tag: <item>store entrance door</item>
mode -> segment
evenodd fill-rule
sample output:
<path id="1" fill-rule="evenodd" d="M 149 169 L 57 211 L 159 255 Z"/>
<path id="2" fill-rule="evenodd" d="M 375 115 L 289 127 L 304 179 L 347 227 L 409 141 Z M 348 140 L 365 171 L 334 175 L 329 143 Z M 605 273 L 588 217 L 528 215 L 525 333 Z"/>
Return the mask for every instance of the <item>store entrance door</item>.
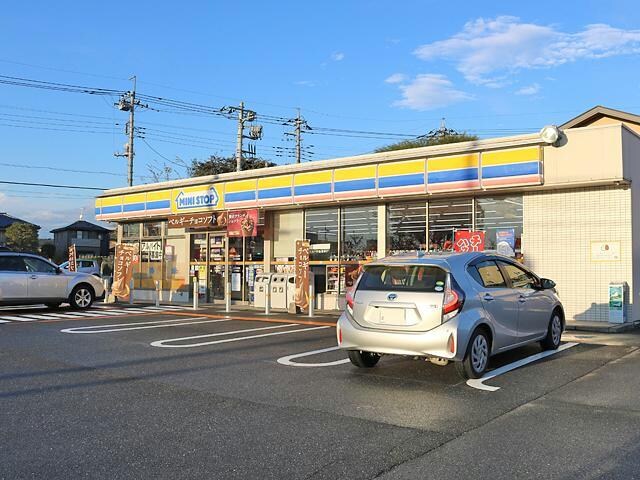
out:
<path id="1" fill-rule="evenodd" d="M 227 246 L 227 236 L 215 233 L 209 233 L 208 236 L 209 245 L 208 278 L 207 277 L 209 296 L 209 301 L 213 302 L 217 300 L 224 301 L 225 297 L 226 277 L 228 269 L 226 244 Z"/>

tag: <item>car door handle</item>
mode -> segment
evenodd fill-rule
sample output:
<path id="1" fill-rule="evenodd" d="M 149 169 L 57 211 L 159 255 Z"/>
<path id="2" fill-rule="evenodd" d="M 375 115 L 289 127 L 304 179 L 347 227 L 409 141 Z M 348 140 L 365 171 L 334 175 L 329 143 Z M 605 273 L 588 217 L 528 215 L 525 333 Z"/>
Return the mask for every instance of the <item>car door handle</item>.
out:
<path id="1" fill-rule="evenodd" d="M 37 275 L 31 275 L 30 278 L 33 279 L 37 279 Z"/>
<path id="2" fill-rule="evenodd" d="M 483 297 L 483 300 L 488 301 L 493 301 L 494 299 L 494 297 L 490 294 L 486 293 Z"/>
<path id="3" fill-rule="evenodd" d="M 525 303 L 526 301 L 526 297 L 524 295 L 520 295 L 518 301 L 521 303 Z"/>

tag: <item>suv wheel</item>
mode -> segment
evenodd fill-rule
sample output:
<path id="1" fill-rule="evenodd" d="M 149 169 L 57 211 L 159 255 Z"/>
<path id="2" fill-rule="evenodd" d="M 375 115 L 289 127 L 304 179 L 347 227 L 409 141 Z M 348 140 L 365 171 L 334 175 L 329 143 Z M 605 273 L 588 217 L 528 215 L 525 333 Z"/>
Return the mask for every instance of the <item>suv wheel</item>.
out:
<path id="1" fill-rule="evenodd" d="M 562 333 L 562 321 L 560 315 L 558 311 L 554 311 L 550 320 L 546 337 L 540 342 L 543 349 L 546 350 L 554 350 L 558 348 L 560 344 Z"/>
<path id="2" fill-rule="evenodd" d="M 456 362 L 456 367 L 460 375 L 466 379 L 472 379 L 481 378 L 488 366 L 490 351 L 490 341 L 485 331 L 481 329 L 476 329 L 470 339 L 463 362 Z"/>
<path id="3" fill-rule="evenodd" d="M 94 293 L 92 289 L 86 285 L 77 285 L 73 290 L 69 298 L 69 302 L 73 308 L 78 309 L 88 309 L 92 304 L 94 300 Z"/>
<path id="4" fill-rule="evenodd" d="M 349 350 L 348 355 L 349 359 L 354 366 L 361 368 L 370 368 L 375 366 L 378 362 L 380 358 L 380 355 L 375 353 L 363 351 L 355 350 Z"/>

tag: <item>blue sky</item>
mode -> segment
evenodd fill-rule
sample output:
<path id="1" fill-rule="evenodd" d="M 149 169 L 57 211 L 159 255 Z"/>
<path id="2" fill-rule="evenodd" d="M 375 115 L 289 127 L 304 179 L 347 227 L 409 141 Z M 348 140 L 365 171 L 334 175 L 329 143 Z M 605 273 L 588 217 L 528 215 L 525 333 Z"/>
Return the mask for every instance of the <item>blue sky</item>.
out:
<path id="1" fill-rule="evenodd" d="M 449 7 L 441 2 L 420 1 L 282 2 L 109 2 L 91 9 L 78 2 L 34 2 L 6 5 L 0 20 L 0 75 L 121 90 L 130 89 L 129 76 L 136 74 L 139 93 L 218 107 L 236 104 L 242 100 L 261 117 L 294 118 L 298 106 L 311 127 L 380 132 L 377 138 L 310 133 L 303 136 L 312 160 L 365 153 L 392 141 L 393 134 L 418 135 L 438 127 L 443 116 L 448 127 L 490 137 L 535 131 L 548 123 L 560 123 L 597 104 L 640 113 L 638 66 L 640 47 L 640 14 L 633 1 L 556 2 L 459 2 Z M 112 157 L 126 141 L 123 128 L 127 115 L 112 107 L 118 96 L 95 96 L 0 85 L 0 180 L 70 184 L 109 188 L 126 184 L 125 159 Z M 136 124 L 147 129 L 145 141 L 136 140 L 136 183 L 148 181 L 147 165 L 172 160 L 234 154 L 236 123 L 216 116 L 139 110 Z M 73 222 L 85 207 L 85 218 L 92 220 L 92 192 L 32 187 L 0 186 L 0 209 L 42 225 L 44 238 L 50 229 Z M 283 134 L 291 129 L 272 121 L 264 124 L 264 139 L 256 143 L 258 155 L 282 163 L 293 162 L 293 156 L 275 156 L 294 144 Z"/>

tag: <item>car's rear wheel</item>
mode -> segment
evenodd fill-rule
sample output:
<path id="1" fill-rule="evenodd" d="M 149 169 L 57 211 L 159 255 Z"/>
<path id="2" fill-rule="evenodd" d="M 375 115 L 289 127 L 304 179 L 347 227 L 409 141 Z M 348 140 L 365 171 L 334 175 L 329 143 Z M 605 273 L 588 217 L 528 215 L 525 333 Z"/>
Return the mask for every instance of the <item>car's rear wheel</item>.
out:
<path id="1" fill-rule="evenodd" d="M 354 366 L 361 368 L 370 368 L 375 366 L 378 362 L 380 358 L 380 355 L 372 352 L 361 351 L 357 350 L 349 350 L 348 355 L 349 359 Z"/>
<path id="2" fill-rule="evenodd" d="M 485 372 L 488 366 L 490 351 L 490 339 L 484 329 L 479 328 L 474 331 L 469 342 L 465 356 L 462 362 L 456 362 L 456 369 L 461 376 L 466 379 L 472 379 L 481 378 Z"/>
<path id="3" fill-rule="evenodd" d="M 61 302 L 50 302 L 52 303 L 47 303 L 45 304 L 47 308 L 51 309 L 55 309 L 59 307 L 61 304 Z"/>
<path id="4" fill-rule="evenodd" d="M 69 298 L 69 302 L 73 308 L 78 309 L 86 309 L 90 308 L 94 300 L 95 296 L 94 292 L 89 286 L 81 284 L 75 287 L 72 292 Z"/>
<path id="5" fill-rule="evenodd" d="M 553 313 L 549 322 L 547 333 L 546 337 L 540 342 L 543 349 L 546 350 L 553 350 L 557 349 L 560 345 L 562 333 L 562 320 L 559 312 L 556 309 Z"/>

